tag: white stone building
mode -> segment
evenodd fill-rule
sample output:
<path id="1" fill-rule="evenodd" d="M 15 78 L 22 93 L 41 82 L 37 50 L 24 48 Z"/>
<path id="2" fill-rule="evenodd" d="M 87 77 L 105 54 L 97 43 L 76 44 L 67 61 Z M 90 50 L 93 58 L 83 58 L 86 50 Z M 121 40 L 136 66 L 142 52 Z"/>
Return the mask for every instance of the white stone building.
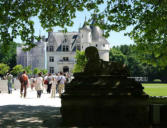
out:
<path id="1" fill-rule="evenodd" d="M 79 29 L 79 32 L 69 32 L 65 33 L 61 31 L 57 32 L 49 32 L 48 34 L 48 38 L 42 37 L 41 41 L 37 42 L 37 46 L 29 51 L 27 52 L 22 51 L 22 47 L 18 47 L 17 50 L 17 64 L 21 64 L 25 66 L 31 65 L 32 69 L 36 68 L 36 67 L 40 69 L 47 69 L 50 73 L 54 73 L 62 71 L 65 72 L 71 72 L 74 66 L 75 62 L 75 58 L 76 50 L 80 50 L 81 51 L 85 50 L 88 46 L 93 46 L 97 47 L 101 59 L 105 61 L 109 61 L 109 49 L 110 49 L 108 41 L 103 37 L 103 32 L 98 26 L 88 25 L 84 24 L 82 28 Z"/>

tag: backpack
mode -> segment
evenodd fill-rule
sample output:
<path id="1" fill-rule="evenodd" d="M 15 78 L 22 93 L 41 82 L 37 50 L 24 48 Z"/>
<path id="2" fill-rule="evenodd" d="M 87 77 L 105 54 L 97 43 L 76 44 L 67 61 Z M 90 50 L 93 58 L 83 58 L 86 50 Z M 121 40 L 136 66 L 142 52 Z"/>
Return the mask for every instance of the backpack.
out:
<path id="1" fill-rule="evenodd" d="M 21 80 L 22 79 L 24 85 L 27 85 L 28 83 L 28 78 L 26 74 L 22 74 L 21 78 L 22 76 Z"/>
<path id="2" fill-rule="evenodd" d="M 62 80 L 62 76 L 61 79 L 57 81 L 58 86 L 59 85 L 61 80 Z"/>

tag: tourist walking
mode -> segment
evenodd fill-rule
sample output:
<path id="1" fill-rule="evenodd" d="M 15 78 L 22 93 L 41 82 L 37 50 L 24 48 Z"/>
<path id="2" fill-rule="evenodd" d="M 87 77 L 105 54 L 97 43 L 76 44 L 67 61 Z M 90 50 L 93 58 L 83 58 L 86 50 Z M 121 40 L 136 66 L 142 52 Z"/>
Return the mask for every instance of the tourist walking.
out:
<path id="1" fill-rule="evenodd" d="M 47 89 L 47 93 L 49 93 L 50 95 L 52 83 L 52 76 L 49 72 L 47 79 L 48 82 L 47 86 L 48 84 Z"/>
<path id="2" fill-rule="evenodd" d="M 32 77 L 30 80 L 31 89 L 32 91 L 35 85 L 35 77 Z"/>
<path id="3" fill-rule="evenodd" d="M 53 77 L 52 79 L 52 83 L 51 94 L 51 98 L 55 98 L 56 91 L 57 81 L 56 77 Z"/>
<path id="4" fill-rule="evenodd" d="M 23 70 L 23 72 L 22 76 L 21 74 L 19 78 L 21 85 L 21 89 L 20 92 L 22 98 L 23 96 L 23 89 L 24 91 L 24 99 L 26 97 L 26 93 L 28 84 L 28 77 L 25 70 L 24 72 Z"/>
<path id="5" fill-rule="evenodd" d="M 36 79 L 35 84 L 35 88 L 37 92 L 37 98 L 40 98 L 43 90 L 43 86 L 44 82 L 42 75 L 42 73 L 39 73 L 37 78 Z"/>
<path id="6" fill-rule="evenodd" d="M 8 81 L 8 94 L 11 94 L 12 92 L 12 83 L 13 75 L 12 75 L 9 73 L 7 73 L 6 77 Z"/>
<path id="7" fill-rule="evenodd" d="M 61 95 L 64 89 L 65 85 L 66 79 L 62 72 L 60 72 L 60 76 L 58 77 L 58 81 L 60 81 L 58 87 L 59 98 L 60 96 L 61 98 Z"/>
<path id="8" fill-rule="evenodd" d="M 56 87 L 56 93 L 58 93 L 58 87 L 59 83 L 57 83 L 61 81 L 58 81 L 59 73 L 55 73 L 57 74 L 53 77 L 55 78 L 57 82 Z"/>

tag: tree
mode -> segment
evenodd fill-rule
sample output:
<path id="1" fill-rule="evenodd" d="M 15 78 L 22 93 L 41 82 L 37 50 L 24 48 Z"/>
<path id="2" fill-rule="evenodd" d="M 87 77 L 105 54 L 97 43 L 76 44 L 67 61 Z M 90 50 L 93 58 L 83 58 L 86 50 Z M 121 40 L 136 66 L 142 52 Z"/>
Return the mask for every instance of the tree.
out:
<path id="1" fill-rule="evenodd" d="M 9 66 L 7 64 L 1 63 L 0 64 L 0 75 L 2 76 L 6 74 L 9 70 Z"/>
<path id="2" fill-rule="evenodd" d="M 14 66 L 11 72 L 13 75 L 17 76 L 21 73 L 24 71 L 22 70 L 24 70 L 22 65 L 18 65 Z"/>
<path id="3" fill-rule="evenodd" d="M 152 54 L 153 57 L 149 60 L 151 64 L 152 63 L 162 66 L 166 66 L 167 64 L 167 46 L 167 9 L 167 0 L 106 0 L 61 0 L 41 0 L 40 2 L 36 0 L 5 0 L 0 2 L 0 18 L 0 42 L 4 43 L 6 46 L 11 44 L 17 36 L 20 36 L 22 41 L 26 42 L 25 45 L 29 46 L 24 48 L 28 50 L 36 45 L 33 42 L 34 39 L 40 39 L 34 35 L 34 23 L 32 17 L 38 16 L 42 27 L 48 31 L 51 31 L 53 27 L 58 26 L 62 27 L 73 26 L 73 20 L 76 16 L 76 12 L 86 10 L 93 12 L 90 19 L 94 18 L 94 24 L 99 26 L 104 30 L 104 34 L 106 37 L 109 36 L 109 31 L 113 30 L 118 32 L 124 30 L 129 26 L 133 27 L 131 31 L 126 34 L 134 40 L 138 46 L 138 50 L 140 50 L 145 54 Z M 104 5 L 103 10 L 102 9 L 100 5 Z M 92 21 L 90 20 L 87 22 L 89 23 Z"/>
<path id="4" fill-rule="evenodd" d="M 40 2 L 36 0 L 6 0 L 0 2 L 0 14 L 0 42 L 3 42 L 6 46 L 13 42 L 16 37 L 20 36 L 22 41 L 26 42 L 25 45 L 29 46 L 24 49 L 28 50 L 36 45 L 33 42 L 34 38 L 35 39 L 39 40 L 39 37 L 34 36 L 34 23 L 32 19 L 32 17 L 38 16 L 39 19 L 42 27 L 48 31 L 52 31 L 52 27 L 58 26 L 62 27 L 71 26 L 73 25 L 73 21 L 72 19 L 76 17 L 76 12 L 79 11 L 83 11 L 85 8 L 90 11 L 90 10 L 94 9 L 98 10 L 98 5 L 104 2 L 102 1 L 104 0 L 89 1 L 91 0 L 81 0 L 77 1 L 71 0 L 41 0 Z"/>
<path id="5" fill-rule="evenodd" d="M 107 2 L 106 8 L 104 12 L 100 14 L 100 12 L 97 16 L 97 19 L 104 19 L 105 22 L 101 23 L 99 21 L 98 25 L 102 26 L 100 27 L 106 29 L 107 33 L 106 34 L 111 30 L 119 31 L 124 30 L 129 26 L 133 27 L 131 31 L 125 34 L 129 36 L 134 40 L 138 47 L 137 47 L 140 52 L 146 54 L 150 55 L 151 53 L 152 57 L 148 61 L 147 58 L 143 58 L 146 56 L 141 56 L 142 59 L 155 64 L 163 67 L 167 65 L 167 53 L 164 51 L 167 51 L 167 23 L 166 25 L 167 19 L 167 1 L 165 0 L 157 0 L 153 1 L 145 0 L 112 0 Z"/>
<path id="6" fill-rule="evenodd" d="M 14 43 L 12 43 L 8 46 L 6 46 L 2 43 L 0 43 L 0 62 L 4 63 L 8 65 L 12 68 L 16 65 L 16 48 L 17 44 L 13 42 Z"/>
<path id="7" fill-rule="evenodd" d="M 76 60 L 76 65 L 75 63 L 73 71 L 74 73 L 79 72 L 83 72 L 84 70 L 84 68 L 87 62 L 87 60 L 85 56 L 85 52 L 83 51 L 78 51 L 77 49 L 75 58 Z"/>
<path id="8" fill-rule="evenodd" d="M 48 71 L 47 69 L 41 69 L 40 72 L 42 72 L 43 75 L 45 75 L 49 72 Z"/>
<path id="9" fill-rule="evenodd" d="M 25 70 L 27 74 L 31 75 L 32 73 L 31 66 L 26 66 L 28 67 L 24 67 L 24 71 Z"/>
<path id="10" fill-rule="evenodd" d="M 40 69 L 36 68 L 34 68 L 33 73 L 34 75 L 38 75 L 36 74 L 40 73 Z"/>
<path id="11" fill-rule="evenodd" d="M 116 61 L 127 65 L 128 69 L 130 70 L 131 76 L 146 76 L 148 75 L 147 70 L 146 71 L 148 65 L 139 60 L 137 56 L 138 55 L 135 48 L 137 46 L 133 45 L 129 45 L 131 46 L 126 45 L 122 45 L 120 46 L 114 47 L 110 49 L 110 60 L 112 61 Z"/>
<path id="12" fill-rule="evenodd" d="M 115 61 L 120 62 L 126 64 L 127 63 L 127 59 L 125 55 L 121 52 L 122 51 L 117 48 L 112 48 L 111 50 L 110 48 L 109 57 L 110 62 L 111 61 Z"/>

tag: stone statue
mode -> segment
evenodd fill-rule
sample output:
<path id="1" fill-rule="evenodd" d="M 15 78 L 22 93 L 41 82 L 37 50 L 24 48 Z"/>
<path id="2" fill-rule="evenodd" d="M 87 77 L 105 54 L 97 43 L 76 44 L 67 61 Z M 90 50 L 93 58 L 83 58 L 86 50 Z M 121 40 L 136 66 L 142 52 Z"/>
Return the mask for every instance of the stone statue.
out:
<path id="1" fill-rule="evenodd" d="M 130 73 L 126 66 L 117 62 L 109 62 L 101 60 L 99 57 L 98 51 L 96 47 L 91 46 L 87 48 L 86 47 L 85 54 L 85 55 L 88 61 L 85 67 L 84 72 L 85 73 L 89 74 L 102 75 L 115 75 L 126 76 L 130 76 Z"/>
<path id="2" fill-rule="evenodd" d="M 74 79 L 70 83 L 66 84 L 65 93 L 62 94 L 61 99 L 62 106 L 61 109 L 63 123 L 73 126 L 88 126 L 101 127 L 105 126 L 114 128 L 117 127 L 122 128 L 126 127 L 131 128 L 148 128 L 149 122 L 149 114 L 148 107 L 149 105 L 147 101 L 148 97 L 143 91 L 142 85 L 134 79 L 129 77 L 130 73 L 125 65 L 115 62 L 107 62 L 100 59 L 98 52 L 96 48 L 91 46 L 91 47 L 86 48 L 85 54 L 88 61 L 85 67 L 84 72 L 74 74 Z"/>

